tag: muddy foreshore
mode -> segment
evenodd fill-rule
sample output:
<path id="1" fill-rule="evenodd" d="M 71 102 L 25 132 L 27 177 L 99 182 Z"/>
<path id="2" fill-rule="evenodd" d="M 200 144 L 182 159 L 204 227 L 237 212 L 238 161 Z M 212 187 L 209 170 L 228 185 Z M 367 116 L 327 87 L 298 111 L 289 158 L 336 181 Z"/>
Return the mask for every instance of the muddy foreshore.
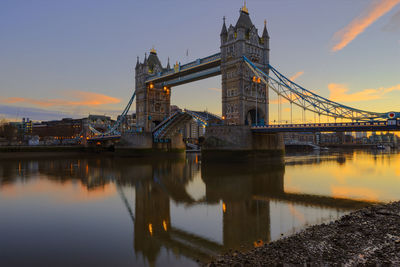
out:
<path id="1" fill-rule="evenodd" d="M 351 213 L 342 217 L 338 220 L 327 224 L 313 226 L 295 235 L 275 241 L 247 252 L 234 251 L 220 256 L 213 260 L 208 266 L 290 266 L 296 265 L 321 266 L 388 265 L 400 266 L 400 201 L 388 204 L 371 206 Z"/>

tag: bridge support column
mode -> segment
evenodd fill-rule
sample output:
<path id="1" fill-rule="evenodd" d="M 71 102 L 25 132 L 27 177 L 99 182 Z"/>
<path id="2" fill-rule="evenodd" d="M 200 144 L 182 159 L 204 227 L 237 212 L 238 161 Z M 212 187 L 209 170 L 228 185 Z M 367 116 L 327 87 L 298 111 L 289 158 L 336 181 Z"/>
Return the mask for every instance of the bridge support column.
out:
<path id="1" fill-rule="evenodd" d="M 154 143 L 152 134 L 147 132 L 142 132 L 140 133 L 126 134 L 122 134 L 120 143 L 115 147 L 115 151 L 117 155 L 124 156 L 132 156 L 136 157 L 143 156 L 161 156 L 163 157 L 176 154 L 180 156 L 184 155 L 185 151 L 185 145 L 182 139 L 182 135 L 178 134 L 171 138 L 170 142 L 158 143 Z"/>
<path id="2" fill-rule="evenodd" d="M 284 154 L 285 149 L 283 137 L 282 133 L 253 133 L 249 126 L 239 126 L 228 125 L 224 126 L 210 126 L 206 128 L 205 141 L 202 147 L 202 159 L 207 161 L 210 160 L 234 161 L 251 160 L 279 160 Z"/>
<path id="3" fill-rule="evenodd" d="M 170 142 L 166 143 L 155 143 L 153 144 L 153 148 L 158 151 L 173 152 L 185 152 L 186 146 L 184 142 L 183 143 L 183 138 L 182 134 L 175 134 L 174 136 L 170 138 Z"/>

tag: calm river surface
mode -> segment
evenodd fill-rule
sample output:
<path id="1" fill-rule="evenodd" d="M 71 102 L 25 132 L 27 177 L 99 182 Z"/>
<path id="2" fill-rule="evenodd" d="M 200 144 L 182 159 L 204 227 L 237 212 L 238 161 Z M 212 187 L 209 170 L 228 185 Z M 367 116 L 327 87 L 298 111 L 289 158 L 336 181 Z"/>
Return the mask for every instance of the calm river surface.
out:
<path id="1" fill-rule="evenodd" d="M 200 155 L 193 154 L 179 160 L 161 160 L 105 157 L 100 156 L 15 159 L 0 159 L 0 266 L 197 266 L 196 260 L 207 261 L 209 256 L 232 249 L 247 249 L 294 233 L 308 226 L 336 219 L 346 213 L 372 203 L 387 202 L 400 199 L 400 154 L 368 151 L 352 151 L 288 155 L 282 160 L 260 163 L 236 163 L 232 164 L 202 163 Z"/>

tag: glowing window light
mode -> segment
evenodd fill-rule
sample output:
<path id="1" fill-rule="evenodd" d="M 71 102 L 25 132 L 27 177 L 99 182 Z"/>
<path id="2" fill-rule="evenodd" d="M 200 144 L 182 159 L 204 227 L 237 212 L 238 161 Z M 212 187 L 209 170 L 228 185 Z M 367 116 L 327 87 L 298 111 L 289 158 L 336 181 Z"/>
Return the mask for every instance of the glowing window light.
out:
<path id="1" fill-rule="evenodd" d="M 148 225 L 149 232 L 152 236 L 153 233 L 153 230 L 152 225 L 150 222 Z"/>

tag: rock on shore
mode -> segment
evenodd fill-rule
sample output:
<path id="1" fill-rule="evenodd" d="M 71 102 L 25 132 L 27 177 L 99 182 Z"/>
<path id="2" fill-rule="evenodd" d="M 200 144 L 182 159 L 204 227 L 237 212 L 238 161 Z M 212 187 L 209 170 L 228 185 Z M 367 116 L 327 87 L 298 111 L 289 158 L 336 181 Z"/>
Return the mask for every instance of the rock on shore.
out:
<path id="1" fill-rule="evenodd" d="M 222 255 L 213 260 L 208 266 L 274 266 L 278 265 L 289 266 L 297 265 L 324 266 L 384 265 L 390 264 L 396 266 L 400 266 L 400 201 L 388 204 L 372 206 L 346 215 L 334 222 L 311 227 L 295 235 L 270 243 L 247 252 L 233 252 Z"/>

